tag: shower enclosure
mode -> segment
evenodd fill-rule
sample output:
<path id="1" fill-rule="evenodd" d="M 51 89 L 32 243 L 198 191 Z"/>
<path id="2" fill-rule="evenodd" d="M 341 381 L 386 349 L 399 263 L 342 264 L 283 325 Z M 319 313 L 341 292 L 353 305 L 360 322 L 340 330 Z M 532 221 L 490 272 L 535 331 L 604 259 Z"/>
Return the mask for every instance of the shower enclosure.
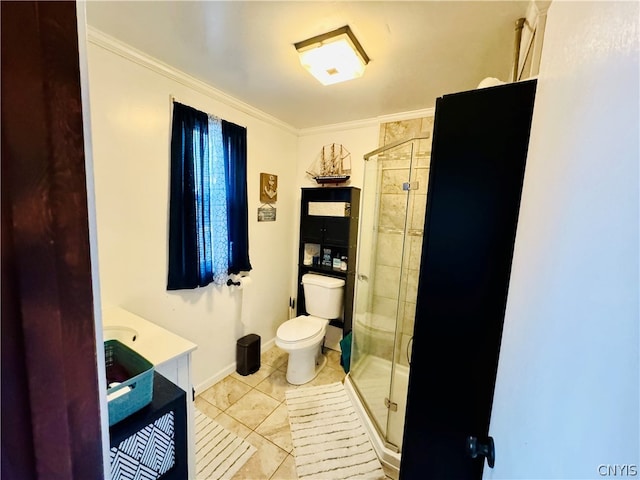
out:
<path id="1" fill-rule="evenodd" d="M 380 460 L 398 470 L 400 463 L 411 352 L 426 205 L 431 142 L 429 133 L 422 133 L 384 146 L 365 155 L 364 179 L 361 197 L 360 231 L 352 333 L 351 369 L 344 383 L 366 425 Z"/>

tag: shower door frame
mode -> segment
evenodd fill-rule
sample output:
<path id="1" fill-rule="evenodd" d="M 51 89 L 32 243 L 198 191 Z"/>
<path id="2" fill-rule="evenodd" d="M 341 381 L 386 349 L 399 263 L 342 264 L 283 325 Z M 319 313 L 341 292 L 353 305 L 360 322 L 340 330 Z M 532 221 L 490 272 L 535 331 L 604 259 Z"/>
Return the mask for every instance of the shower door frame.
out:
<path id="1" fill-rule="evenodd" d="M 391 364 L 388 383 L 385 380 L 387 409 L 382 420 L 378 419 L 372 411 L 367 398 L 358 385 L 357 379 L 351 382 L 354 386 L 354 390 L 386 448 L 395 453 L 400 453 L 402 437 L 398 446 L 389 440 L 389 431 L 392 418 L 390 410 L 397 407 L 393 392 L 396 380 L 396 371 L 398 367 L 398 357 L 400 353 L 402 333 L 400 329 L 401 297 L 400 293 L 407 283 L 406 278 L 408 247 L 410 240 L 410 229 L 409 208 L 415 188 L 415 183 L 412 191 L 411 183 L 415 181 L 415 173 L 418 169 L 417 156 L 418 141 L 431 139 L 429 132 L 424 132 L 417 135 L 401 139 L 383 146 L 364 155 L 364 160 L 368 161 L 373 157 L 406 144 L 411 144 L 411 149 L 408 166 L 398 168 L 408 169 L 408 175 L 404 180 L 407 187 L 402 190 L 406 192 L 402 232 L 402 249 L 400 260 L 400 279 L 395 308 L 395 318 Z M 357 275 L 356 286 L 366 280 L 369 284 L 367 290 L 367 314 L 371 314 L 374 294 L 375 274 L 368 278 L 360 273 L 361 266 L 360 262 L 361 258 L 358 254 Z M 371 244 L 376 246 L 371 249 L 377 251 L 378 236 L 380 232 L 377 220 L 379 214 L 382 176 L 378 173 L 376 177 L 375 194 L 376 209 L 375 216 L 375 229 L 371 232 L 376 235 Z M 363 207 L 367 199 L 366 185 L 363 185 L 363 196 L 362 201 Z M 354 346 L 358 343 L 355 321 L 354 323 Z M 361 214 L 360 229 L 361 234 L 367 230 L 361 226 L 365 216 Z M 352 367 L 357 363 L 357 358 L 353 358 Z M 354 302 L 354 309 L 358 303 L 356 298 Z M 358 287 L 354 296 L 358 295 Z M 411 348 L 409 343 L 407 349 Z"/>

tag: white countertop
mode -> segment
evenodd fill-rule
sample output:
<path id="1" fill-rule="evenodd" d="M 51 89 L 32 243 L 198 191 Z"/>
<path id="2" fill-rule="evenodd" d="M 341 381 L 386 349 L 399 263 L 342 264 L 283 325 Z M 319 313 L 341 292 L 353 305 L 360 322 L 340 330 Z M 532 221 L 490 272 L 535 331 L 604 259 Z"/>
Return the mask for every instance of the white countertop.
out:
<path id="1" fill-rule="evenodd" d="M 112 306 L 103 306 L 102 317 L 104 340 L 117 339 L 141 355 L 154 365 L 158 366 L 196 349 L 197 345 L 137 315 L 118 307 Z"/>

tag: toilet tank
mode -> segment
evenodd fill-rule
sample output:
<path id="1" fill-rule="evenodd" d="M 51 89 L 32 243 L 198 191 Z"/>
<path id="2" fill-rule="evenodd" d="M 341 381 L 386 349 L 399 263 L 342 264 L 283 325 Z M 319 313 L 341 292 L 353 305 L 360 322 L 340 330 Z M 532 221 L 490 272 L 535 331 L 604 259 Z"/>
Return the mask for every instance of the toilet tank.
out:
<path id="1" fill-rule="evenodd" d="M 306 312 L 311 315 L 329 320 L 339 318 L 342 313 L 345 280 L 317 274 L 304 274 L 302 278 L 304 293 Z"/>

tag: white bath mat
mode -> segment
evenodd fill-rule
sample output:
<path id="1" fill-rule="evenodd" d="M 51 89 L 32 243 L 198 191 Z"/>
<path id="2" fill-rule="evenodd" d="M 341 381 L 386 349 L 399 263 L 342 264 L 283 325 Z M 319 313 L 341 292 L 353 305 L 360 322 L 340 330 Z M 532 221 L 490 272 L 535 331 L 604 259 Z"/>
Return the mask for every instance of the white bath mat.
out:
<path id="1" fill-rule="evenodd" d="M 201 480 L 208 480 L 231 479 L 253 454 L 257 449 L 246 441 L 227 430 L 199 410 L 195 408 L 196 452 L 196 479 Z"/>
<path id="2" fill-rule="evenodd" d="M 297 473 L 299 479 L 328 480 L 367 479 L 385 479 L 385 474 L 363 426 L 342 384 L 335 383 L 327 385 L 295 389 L 285 392 L 288 411 Z"/>

